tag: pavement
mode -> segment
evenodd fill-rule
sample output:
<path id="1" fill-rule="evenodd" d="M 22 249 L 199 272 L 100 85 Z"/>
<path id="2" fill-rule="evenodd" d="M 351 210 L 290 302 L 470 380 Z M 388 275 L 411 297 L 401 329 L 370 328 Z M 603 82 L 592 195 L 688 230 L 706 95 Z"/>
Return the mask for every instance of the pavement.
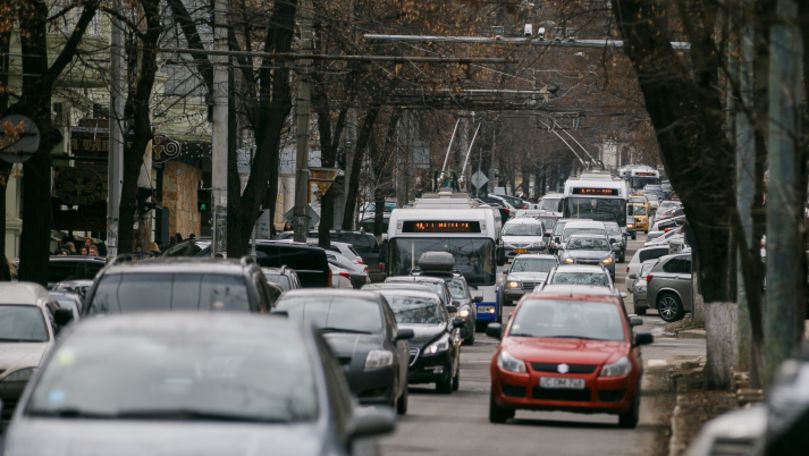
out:
<path id="1" fill-rule="evenodd" d="M 643 347 L 645 370 L 642 386 L 641 416 L 638 428 L 630 430 L 617 428 L 617 416 L 605 415 L 584 415 L 568 413 L 518 411 L 515 419 L 506 424 L 492 425 L 488 420 L 488 404 L 490 384 L 489 365 L 497 344 L 496 340 L 479 333 L 475 346 L 464 346 L 462 350 L 460 390 L 452 395 L 441 395 L 429 386 L 410 389 L 408 414 L 400 419 L 396 434 L 382 440 L 381 448 L 385 455 L 394 456 L 415 455 L 473 455 L 477 454 L 538 455 L 662 455 L 668 453 L 670 420 L 675 398 L 670 374 L 671 368 L 685 361 L 691 361 L 705 356 L 705 340 L 697 338 L 679 338 L 665 332 L 664 322 L 650 310 L 637 331 L 648 331 L 657 334 L 654 344 Z M 626 266 L 624 262 L 617 267 L 616 282 L 619 290 L 625 290 L 624 279 Z M 630 241 L 627 260 L 637 248 L 643 245 L 642 235 L 637 241 Z M 628 311 L 632 309 L 631 295 L 625 299 Z"/>

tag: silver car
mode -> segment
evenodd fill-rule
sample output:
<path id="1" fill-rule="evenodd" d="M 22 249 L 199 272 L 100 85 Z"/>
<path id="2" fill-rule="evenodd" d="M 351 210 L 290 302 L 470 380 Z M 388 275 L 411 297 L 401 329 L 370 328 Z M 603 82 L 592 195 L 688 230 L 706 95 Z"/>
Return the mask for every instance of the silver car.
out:
<path id="1" fill-rule="evenodd" d="M 633 289 L 631 290 L 633 294 L 633 301 L 634 313 L 637 315 L 645 315 L 647 308 L 648 310 L 647 291 L 647 284 L 646 277 L 653 267 L 657 262 L 657 259 L 653 259 L 642 262 L 638 275 L 638 280 L 634 281 Z"/>
<path id="2" fill-rule="evenodd" d="M 692 276 L 692 263 L 691 252 L 662 256 L 647 276 L 647 301 L 655 305 L 661 318 L 665 321 L 670 322 L 682 319 L 686 312 L 691 312 L 693 307 Z"/>
<path id="3" fill-rule="evenodd" d="M 551 270 L 558 265 L 558 260 L 555 255 L 527 254 L 516 256 L 504 279 L 502 294 L 504 305 L 512 305 L 521 299 L 524 294 L 543 284 Z"/>

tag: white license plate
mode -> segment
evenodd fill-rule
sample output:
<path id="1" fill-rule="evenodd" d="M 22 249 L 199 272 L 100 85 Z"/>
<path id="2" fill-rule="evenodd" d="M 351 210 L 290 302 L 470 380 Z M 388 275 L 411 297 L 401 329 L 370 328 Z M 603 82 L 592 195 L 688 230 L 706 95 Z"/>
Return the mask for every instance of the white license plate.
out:
<path id="1" fill-rule="evenodd" d="M 585 383 L 584 379 L 578 378 L 552 377 L 540 377 L 539 386 L 543 388 L 564 389 L 585 389 Z"/>

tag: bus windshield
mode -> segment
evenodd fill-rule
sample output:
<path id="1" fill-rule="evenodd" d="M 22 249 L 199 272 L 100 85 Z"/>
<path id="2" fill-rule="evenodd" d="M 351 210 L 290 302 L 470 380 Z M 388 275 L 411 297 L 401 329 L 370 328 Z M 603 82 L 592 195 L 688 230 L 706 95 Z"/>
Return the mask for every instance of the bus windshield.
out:
<path id="1" fill-rule="evenodd" d="M 638 190 L 642 189 L 647 185 L 660 185 L 660 178 L 652 176 L 633 176 L 630 181 L 630 185 L 632 189 Z"/>
<path id="2" fill-rule="evenodd" d="M 567 197 L 564 203 L 564 216 L 569 218 L 590 219 L 600 221 L 614 221 L 620 226 L 626 225 L 626 203 L 625 199 L 609 198 L 575 197 Z"/>
<path id="3" fill-rule="evenodd" d="M 448 252 L 454 255 L 456 269 L 463 274 L 469 285 L 477 286 L 494 285 L 496 280 L 495 245 L 492 239 L 485 238 L 393 238 L 390 243 L 390 276 L 409 275 L 413 267 L 413 258 L 418 259 L 422 253 L 430 251 L 439 251 Z"/>

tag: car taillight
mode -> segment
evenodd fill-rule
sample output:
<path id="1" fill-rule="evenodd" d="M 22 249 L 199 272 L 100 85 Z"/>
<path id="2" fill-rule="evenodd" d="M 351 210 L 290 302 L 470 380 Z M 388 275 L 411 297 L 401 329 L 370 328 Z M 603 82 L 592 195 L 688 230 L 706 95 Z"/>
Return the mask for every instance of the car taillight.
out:
<path id="1" fill-rule="evenodd" d="M 356 264 L 361 264 L 365 265 L 364 260 L 360 259 L 355 260 Z"/>
<path id="2" fill-rule="evenodd" d="M 652 274 L 648 274 L 646 277 L 646 280 L 647 284 L 651 282 L 653 278 L 653 276 Z"/>
<path id="3" fill-rule="evenodd" d="M 378 265 L 378 267 L 380 271 L 384 271 L 385 267 L 385 264 L 381 262 Z"/>
<path id="4" fill-rule="evenodd" d="M 364 266 L 363 271 L 363 272 L 367 273 L 369 272 L 369 268 L 368 266 Z"/>
<path id="5" fill-rule="evenodd" d="M 665 228 L 664 231 L 664 233 L 669 233 L 667 232 L 671 231 L 671 228 Z"/>
<path id="6" fill-rule="evenodd" d="M 350 279 L 350 274 L 348 272 L 344 271 L 338 273 L 339 275 L 345 278 Z"/>

